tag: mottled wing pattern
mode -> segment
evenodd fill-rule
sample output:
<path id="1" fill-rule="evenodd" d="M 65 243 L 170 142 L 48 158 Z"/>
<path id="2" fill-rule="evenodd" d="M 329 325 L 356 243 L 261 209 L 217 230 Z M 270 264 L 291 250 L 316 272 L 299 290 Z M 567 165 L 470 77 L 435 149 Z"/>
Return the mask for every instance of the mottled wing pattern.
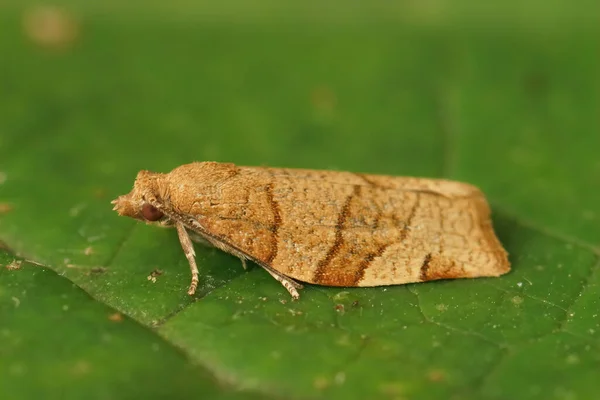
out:
<path id="1" fill-rule="evenodd" d="M 299 281 L 332 286 L 378 286 L 450 278 L 488 276 L 498 276 L 510 270 L 507 255 L 492 230 L 487 202 L 479 190 L 471 185 L 451 181 L 356 174 L 347 172 L 239 167 L 233 175 L 215 189 L 210 198 L 200 197 L 189 210 L 181 210 L 191 215 L 198 215 L 203 201 L 210 201 L 212 214 L 199 217 L 198 222 L 226 246 Z"/>

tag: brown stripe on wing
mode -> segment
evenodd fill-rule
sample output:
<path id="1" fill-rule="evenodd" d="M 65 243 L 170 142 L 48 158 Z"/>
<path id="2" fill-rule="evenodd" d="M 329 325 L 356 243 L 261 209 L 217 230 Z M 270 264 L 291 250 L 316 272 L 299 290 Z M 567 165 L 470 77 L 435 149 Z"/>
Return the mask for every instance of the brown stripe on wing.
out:
<path id="1" fill-rule="evenodd" d="M 371 264 L 374 259 L 378 257 L 382 256 L 385 251 L 389 246 L 389 244 L 385 244 L 379 246 L 377 250 L 371 253 L 369 253 L 359 265 L 355 272 L 354 276 L 354 280 L 350 286 L 357 286 L 359 282 L 363 279 L 365 272 Z"/>
<path id="2" fill-rule="evenodd" d="M 424 257 L 424 259 L 420 268 L 420 281 L 424 281 L 428 280 L 428 272 L 430 265 L 432 255 L 433 254 L 429 253 Z"/>
<path id="3" fill-rule="evenodd" d="M 340 284 L 334 284 L 337 283 L 335 274 L 331 274 L 331 271 L 328 271 L 328 267 L 331 262 L 343 244 L 343 235 L 344 225 L 348 217 L 352 200 L 360 195 L 361 190 L 361 186 L 355 185 L 353 191 L 347 198 L 338 216 L 338 220 L 335 227 L 335 240 L 323 259 L 318 263 L 317 268 L 314 274 L 314 282 L 319 284 L 341 286 Z"/>
<path id="4" fill-rule="evenodd" d="M 404 223 L 400 236 L 400 241 L 403 242 L 406 238 L 411 228 L 412 221 L 415 217 L 416 211 L 420 204 L 421 194 L 417 192 L 415 194 L 416 198 L 407 218 L 403 223 Z M 395 213 L 394 212 L 393 217 L 395 220 L 397 217 Z"/>
<path id="5" fill-rule="evenodd" d="M 365 174 L 363 173 L 354 173 L 354 175 L 358 177 L 370 186 L 378 188 L 387 188 L 387 187 L 380 184 L 379 183 L 372 180 Z"/>
<path id="6" fill-rule="evenodd" d="M 366 199 L 361 197 L 367 189 L 357 185 L 347 199 L 338 218 L 335 241 L 323 259 L 319 262 L 317 272 L 314 279 L 315 283 L 333 286 L 355 287 L 363 279 L 365 272 L 374 260 L 382 255 L 391 243 L 378 242 L 372 232 L 369 234 L 361 230 L 348 229 L 355 226 L 347 226 L 349 218 L 362 216 L 366 211 L 375 212 L 375 224 L 381 217 L 381 210 Z M 352 247 L 352 243 L 357 240 L 361 242 L 361 237 L 367 240 L 365 244 L 360 247 Z"/>
<path id="7" fill-rule="evenodd" d="M 438 254 L 433 255 L 432 253 L 428 253 L 424 258 L 420 271 L 420 281 L 427 281 L 445 279 L 450 279 L 467 277 L 472 276 L 467 273 L 462 263 L 458 263 L 454 260 L 446 258 Z"/>
<path id="8" fill-rule="evenodd" d="M 269 255 L 264 262 L 270 265 L 277 255 L 278 251 L 278 231 L 282 223 L 280 207 L 274 198 L 273 193 L 273 183 L 271 183 L 266 186 L 266 192 L 267 200 L 273 215 L 273 223 L 270 228 L 272 234 L 271 239 L 271 250 Z"/>

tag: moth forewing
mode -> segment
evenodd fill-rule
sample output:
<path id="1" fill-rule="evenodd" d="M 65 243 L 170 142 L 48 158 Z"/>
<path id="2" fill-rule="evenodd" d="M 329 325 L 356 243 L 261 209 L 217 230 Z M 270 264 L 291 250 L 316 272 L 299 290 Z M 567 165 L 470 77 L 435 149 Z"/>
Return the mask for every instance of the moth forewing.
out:
<path id="1" fill-rule="evenodd" d="M 148 221 L 170 222 L 175 225 L 192 272 L 192 283 L 188 292 L 192 295 L 199 279 L 190 237 L 201 238 L 220 249 L 236 256 L 244 262 L 248 259 L 263 267 L 297 299 L 300 285 L 296 280 L 320 285 L 352 287 L 390 285 L 452 278 L 498 276 L 510 270 L 507 254 L 496 237 L 491 224 L 489 207 L 482 193 L 474 186 L 459 182 L 421 178 L 359 174 L 348 172 L 247 167 L 238 167 L 233 164 L 203 162 L 183 165 L 166 174 L 142 172 L 138 175 L 132 192 L 115 200 L 115 208 L 119 214 Z"/>

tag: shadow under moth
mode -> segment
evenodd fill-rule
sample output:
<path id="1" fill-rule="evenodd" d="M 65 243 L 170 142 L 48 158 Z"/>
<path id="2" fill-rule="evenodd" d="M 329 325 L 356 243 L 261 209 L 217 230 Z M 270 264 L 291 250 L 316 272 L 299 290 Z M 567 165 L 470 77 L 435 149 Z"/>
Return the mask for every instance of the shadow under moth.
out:
<path id="1" fill-rule="evenodd" d="M 285 287 L 294 299 L 299 298 L 300 282 L 329 286 L 364 287 L 401 284 L 442 279 L 467 278 L 502 275 L 510 270 L 507 254 L 493 231 L 488 203 L 480 190 L 469 184 L 447 180 L 362 174 L 347 172 L 236 166 L 230 163 L 198 162 L 181 166 L 165 174 L 140 170 L 130 193 L 113 200 L 114 208 L 119 214 L 162 226 L 174 226 L 190 266 L 192 278 L 188 293 L 195 294 L 199 280 L 192 241 L 206 242 L 239 258 L 245 269 L 247 259 L 262 267 Z"/>

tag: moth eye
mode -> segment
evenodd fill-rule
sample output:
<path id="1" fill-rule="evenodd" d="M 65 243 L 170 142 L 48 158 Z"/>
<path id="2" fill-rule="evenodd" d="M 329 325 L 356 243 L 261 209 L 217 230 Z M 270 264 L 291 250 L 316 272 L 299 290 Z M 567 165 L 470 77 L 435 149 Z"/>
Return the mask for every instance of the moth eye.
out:
<path id="1" fill-rule="evenodd" d="M 141 214 L 142 213 L 143 218 L 149 221 L 156 221 L 163 217 L 164 214 L 155 207 L 150 204 L 147 203 L 142 206 Z"/>

